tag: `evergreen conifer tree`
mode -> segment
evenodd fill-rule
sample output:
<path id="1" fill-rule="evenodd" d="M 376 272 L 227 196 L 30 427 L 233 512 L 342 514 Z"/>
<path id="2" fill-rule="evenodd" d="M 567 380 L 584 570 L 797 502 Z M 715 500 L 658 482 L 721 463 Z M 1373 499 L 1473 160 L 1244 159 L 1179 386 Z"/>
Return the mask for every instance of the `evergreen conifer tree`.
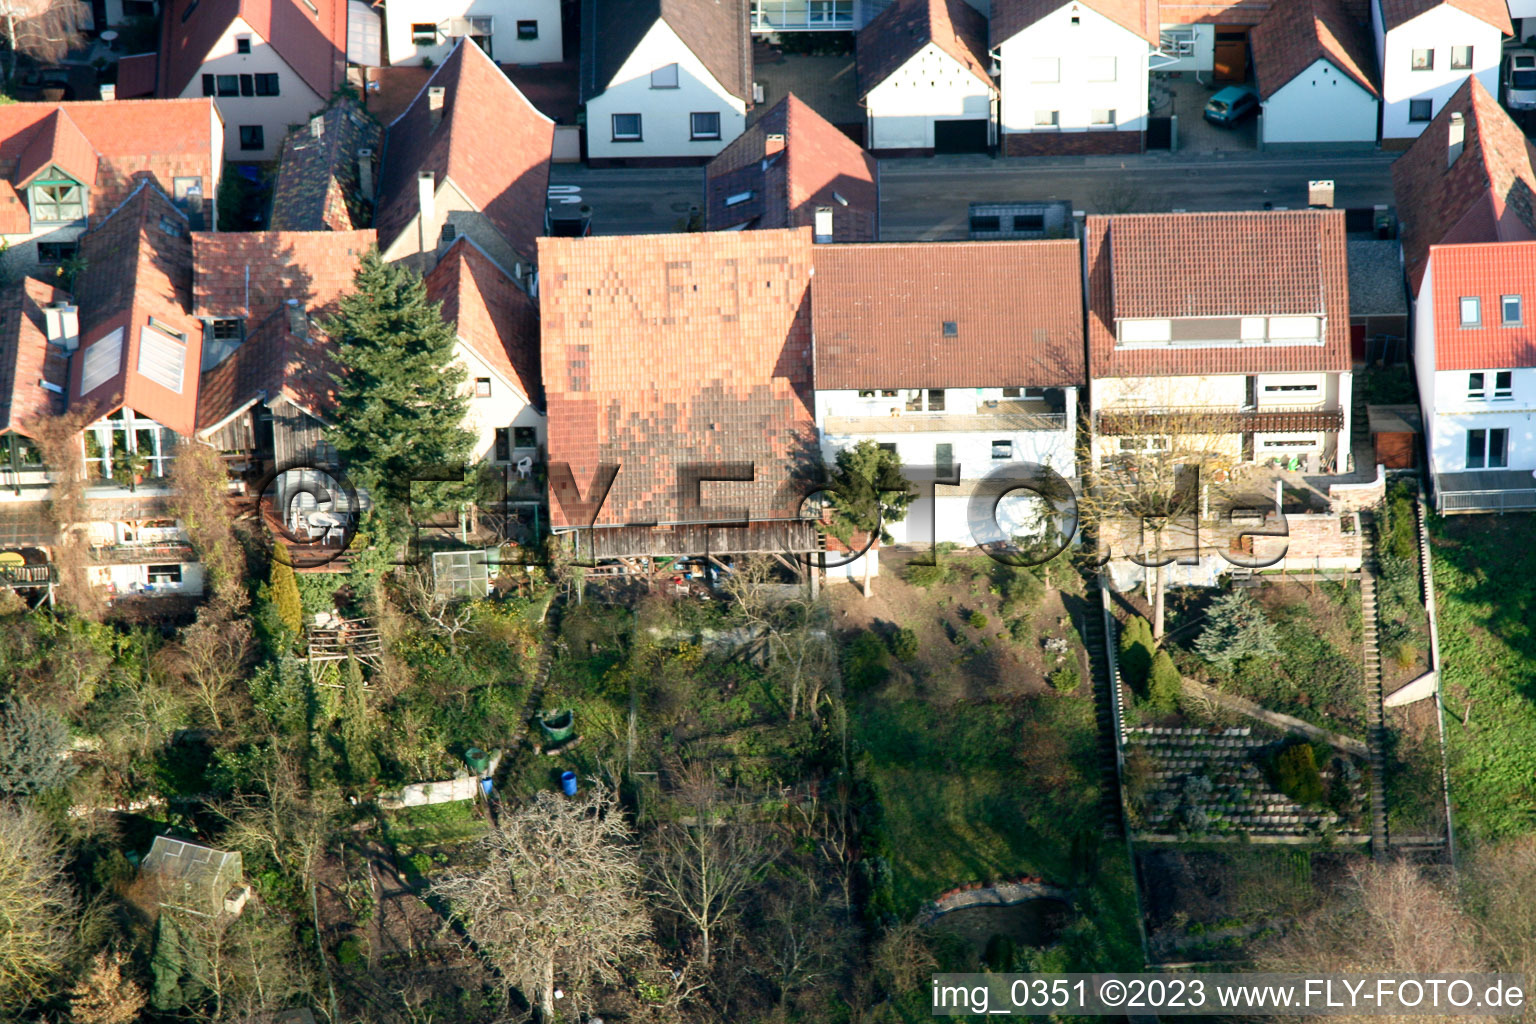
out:
<path id="1" fill-rule="evenodd" d="M 324 327 L 336 344 L 336 411 L 327 435 L 355 483 L 383 502 L 398 520 L 408 504 L 419 512 L 430 513 L 450 508 L 467 498 L 468 486 L 457 480 L 412 484 L 412 480 L 464 465 L 470 457 L 473 437 L 463 426 L 470 402 L 463 388 L 467 372 L 455 359 L 456 331 L 441 316 L 441 304 L 429 302 L 421 276 L 399 264 L 385 264 L 375 250 L 365 257 L 354 279 L 355 290 L 340 300 L 337 314 Z"/>
<path id="2" fill-rule="evenodd" d="M 1278 654 L 1276 629 L 1263 610 L 1245 591 L 1237 590 L 1216 598 L 1207 614 L 1206 626 L 1194 644 L 1196 652 L 1209 663 L 1223 671 L 1229 671 L 1245 658 Z"/>
<path id="3" fill-rule="evenodd" d="M 1152 662 L 1148 686 L 1148 701 L 1154 709 L 1164 712 L 1171 712 L 1177 708 L 1182 689 L 1182 677 L 1167 650 L 1158 650 Z"/>
<path id="4" fill-rule="evenodd" d="M 268 595 L 284 625 L 296 635 L 303 630 L 303 607 L 294 572 L 286 548 L 279 544 L 274 552 L 269 573 Z"/>
<path id="5" fill-rule="evenodd" d="M 1155 649 L 1150 623 L 1142 616 L 1135 616 L 1123 626 L 1119 641 L 1119 669 L 1123 680 L 1137 694 L 1146 695 Z"/>

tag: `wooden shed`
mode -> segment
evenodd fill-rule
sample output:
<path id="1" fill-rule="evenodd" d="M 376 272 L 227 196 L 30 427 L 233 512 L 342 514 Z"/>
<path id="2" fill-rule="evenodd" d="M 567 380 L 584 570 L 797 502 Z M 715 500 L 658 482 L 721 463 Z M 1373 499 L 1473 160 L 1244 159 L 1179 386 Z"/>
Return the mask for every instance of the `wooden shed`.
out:
<path id="1" fill-rule="evenodd" d="M 1418 438 L 1422 431 L 1422 418 L 1417 405 L 1368 405 L 1367 417 L 1377 464 L 1389 469 L 1411 469 L 1418 465 Z"/>

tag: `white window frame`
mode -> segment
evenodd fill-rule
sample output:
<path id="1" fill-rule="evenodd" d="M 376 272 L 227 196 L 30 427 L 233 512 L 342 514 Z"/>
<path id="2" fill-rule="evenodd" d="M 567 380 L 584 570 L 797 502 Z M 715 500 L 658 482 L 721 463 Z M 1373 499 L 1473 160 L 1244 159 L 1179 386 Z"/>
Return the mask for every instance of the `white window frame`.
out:
<path id="1" fill-rule="evenodd" d="M 643 116 L 639 113 L 613 113 L 611 117 L 612 141 L 619 142 L 639 142 L 643 140 Z M 620 133 L 618 118 L 635 118 L 635 131 L 631 133 Z"/>
<path id="2" fill-rule="evenodd" d="M 675 89 L 680 88 L 680 73 L 678 64 L 674 62 L 652 70 L 650 74 L 650 89 Z"/>
<path id="3" fill-rule="evenodd" d="M 1461 296 L 1459 300 L 1459 327 L 1464 328 L 1475 328 L 1483 326 L 1481 315 L 1481 299 L 1477 296 Z"/>

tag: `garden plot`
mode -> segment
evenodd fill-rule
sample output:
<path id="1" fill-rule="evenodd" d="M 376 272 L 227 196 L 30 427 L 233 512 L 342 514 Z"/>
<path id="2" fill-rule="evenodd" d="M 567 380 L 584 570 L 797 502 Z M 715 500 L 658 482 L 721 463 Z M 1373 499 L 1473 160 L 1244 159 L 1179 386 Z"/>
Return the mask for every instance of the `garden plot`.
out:
<path id="1" fill-rule="evenodd" d="M 1142 840 L 1177 839 L 1182 841 L 1248 838 L 1315 837 L 1327 834 L 1362 835 L 1366 791 L 1361 768 L 1348 756 L 1327 751 L 1319 770 L 1315 751 L 1301 744 L 1284 745 L 1267 733 L 1247 727 L 1212 730 L 1184 727 L 1141 727 L 1126 730 L 1127 796 L 1136 837 Z M 1288 771 L 1280 765 L 1281 758 L 1313 766 L 1305 771 Z"/>

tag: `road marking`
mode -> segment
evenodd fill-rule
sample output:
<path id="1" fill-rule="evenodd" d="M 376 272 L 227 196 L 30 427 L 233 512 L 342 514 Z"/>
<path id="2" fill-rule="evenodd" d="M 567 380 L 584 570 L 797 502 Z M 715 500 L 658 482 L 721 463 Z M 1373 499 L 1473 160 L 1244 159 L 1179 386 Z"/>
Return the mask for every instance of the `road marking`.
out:
<path id="1" fill-rule="evenodd" d="M 552 204 L 580 204 L 582 200 L 580 194 L 580 186 L 570 185 L 549 185 L 548 190 L 548 201 Z"/>

